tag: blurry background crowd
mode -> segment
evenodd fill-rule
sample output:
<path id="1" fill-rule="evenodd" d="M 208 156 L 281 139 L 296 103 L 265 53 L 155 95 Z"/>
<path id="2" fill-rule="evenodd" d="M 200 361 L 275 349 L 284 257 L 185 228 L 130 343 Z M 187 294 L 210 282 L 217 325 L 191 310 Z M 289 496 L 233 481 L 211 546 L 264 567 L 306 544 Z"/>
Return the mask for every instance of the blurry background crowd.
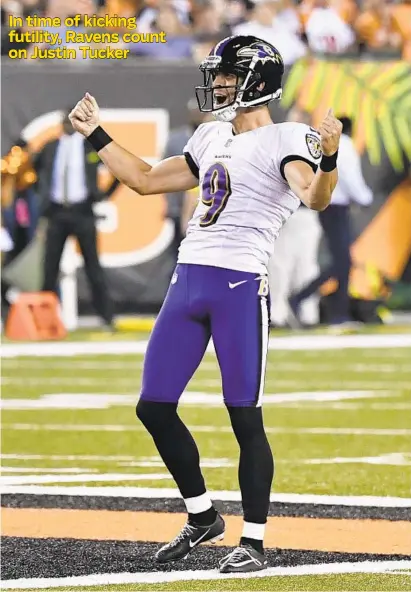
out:
<path id="1" fill-rule="evenodd" d="M 2 55 L 7 55 L 10 49 L 18 46 L 9 40 L 7 23 L 9 14 L 17 16 L 38 15 L 61 18 L 78 13 L 90 15 L 95 13 L 137 18 L 137 30 L 141 33 L 162 31 L 166 33 L 167 44 L 132 43 L 125 45 L 135 57 L 173 60 L 186 59 L 201 60 L 218 40 L 232 34 L 252 34 L 272 42 L 284 56 L 286 65 L 290 65 L 303 56 L 310 53 L 364 55 L 373 54 L 399 56 L 411 61 L 411 0 L 6 0 L 1 3 L 2 33 Z M 81 24 L 77 30 L 83 31 Z"/>

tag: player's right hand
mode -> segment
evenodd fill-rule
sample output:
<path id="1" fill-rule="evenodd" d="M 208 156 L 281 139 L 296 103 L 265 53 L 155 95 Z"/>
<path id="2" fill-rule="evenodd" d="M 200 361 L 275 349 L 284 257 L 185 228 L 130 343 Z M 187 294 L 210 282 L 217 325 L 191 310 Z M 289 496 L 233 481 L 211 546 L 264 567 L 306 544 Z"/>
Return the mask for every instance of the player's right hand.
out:
<path id="1" fill-rule="evenodd" d="M 99 125 L 99 108 L 97 102 L 93 96 L 87 93 L 76 105 L 69 115 L 69 119 L 74 129 L 86 137 L 90 135 Z"/>

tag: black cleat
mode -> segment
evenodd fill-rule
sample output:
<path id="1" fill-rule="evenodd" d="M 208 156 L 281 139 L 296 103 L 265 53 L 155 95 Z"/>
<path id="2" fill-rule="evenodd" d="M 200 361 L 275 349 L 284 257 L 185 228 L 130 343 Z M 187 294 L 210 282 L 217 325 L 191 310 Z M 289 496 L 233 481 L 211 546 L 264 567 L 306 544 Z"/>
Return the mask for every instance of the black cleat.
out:
<path id="1" fill-rule="evenodd" d="M 200 544 L 208 541 L 214 543 L 223 539 L 225 530 L 225 522 L 218 513 L 215 522 L 210 526 L 198 526 L 192 523 L 187 522 L 179 534 L 169 543 L 165 545 L 156 553 L 155 558 L 157 562 L 162 563 L 174 562 L 182 559 L 186 557 L 192 552 L 194 548 Z"/>
<path id="2" fill-rule="evenodd" d="M 220 573 L 245 573 L 264 570 L 268 567 L 268 562 L 265 556 L 257 551 L 250 545 L 246 544 L 238 547 L 232 551 L 229 555 L 225 556 L 219 563 L 219 569 Z"/>

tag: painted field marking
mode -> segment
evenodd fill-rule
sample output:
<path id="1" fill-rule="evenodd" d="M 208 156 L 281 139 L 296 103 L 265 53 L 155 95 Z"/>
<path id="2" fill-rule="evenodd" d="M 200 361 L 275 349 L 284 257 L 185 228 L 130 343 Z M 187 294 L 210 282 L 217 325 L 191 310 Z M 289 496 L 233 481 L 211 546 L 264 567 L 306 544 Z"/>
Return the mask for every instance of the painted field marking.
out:
<path id="1" fill-rule="evenodd" d="M 411 403 L 368 403 L 370 402 L 362 403 L 340 402 L 333 403 L 328 403 L 326 407 L 326 411 L 333 410 L 337 410 L 352 411 L 363 410 L 386 411 L 407 410 L 411 410 Z M 285 403 L 278 404 L 278 407 L 285 408 L 291 408 L 304 411 L 307 410 L 319 410 L 322 406 L 320 408 L 320 403 L 306 403 L 302 404 L 297 402 L 295 403 Z"/>
<path id="2" fill-rule="evenodd" d="M 138 394 L 102 393 L 58 393 L 42 395 L 38 398 L 3 398 L 0 402 L 0 408 L 10 410 L 53 409 L 106 409 L 117 406 L 130 406 L 135 405 L 138 399 Z M 392 391 L 370 391 L 366 390 L 346 391 L 332 391 L 291 392 L 287 393 L 268 393 L 263 396 L 263 404 L 274 404 L 296 402 L 321 402 L 360 399 L 370 399 L 394 396 Z M 180 404 L 194 405 L 205 404 L 212 406 L 224 406 L 223 394 L 208 393 L 200 391 L 185 391 L 180 399 Z"/>
<path id="3" fill-rule="evenodd" d="M 383 454 L 378 456 L 360 457 L 340 457 L 330 458 L 306 459 L 294 461 L 299 464 L 316 464 L 320 465 L 327 464 L 368 464 L 381 465 L 404 466 L 411 466 L 411 453 L 394 452 L 394 453 Z"/>
<path id="4" fill-rule="evenodd" d="M 266 427 L 265 430 L 267 434 L 299 434 L 351 436 L 355 435 L 360 436 L 411 436 L 411 429 L 401 428 L 366 428 L 306 427 L 294 428 L 272 427 Z M 146 431 L 143 426 L 131 424 L 50 424 L 36 424 L 13 423 L 1 425 L 3 430 L 38 431 L 53 431 L 110 432 Z M 232 434 L 232 428 L 228 426 L 196 425 L 187 426 L 191 432 L 204 433 L 211 433 Z"/>
<path id="5" fill-rule="evenodd" d="M 48 369 L 72 372 L 74 362 L 76 370 L 89 371 L 141 371 L 144 363 L 142 359 L 137 359 L 133 356 L 129 361 L 99 360 L 92 360 L 76 359 L 76 361 L 50 360 L 47 365 Z M 341 368 L 341 361 L 334 361 L 330 360 L 325 363 L 295 362 L 275 360 L 275 372 L 326 373 L 332 373 Z M 370 364 L 362 363 L 347 363 L 343 365 L 345 370 L 355 373 L 383 373 L 388 374 L 411 373 L 411 364 L 395 363 Z M 8 357 L 6 365 L 7 370 L 12 369 L 38 371 L 44 372 L 44 366 L 41 359 L 32 358 L 20 360 Z M 197 375 L 213 373 L 219 373 L 220 371 L 217 361 L 211 361 L 203 360 L 197 371 Z"/>
<path id="6" fill-rule="evenodd" d="M 347 380 L 343 381 L 337 376 L 332 377 L 322 376 L 315 376 L 310 372 L 309 377 L 304 376 L 299 379 L 279 378 L 269 378 L 269 373 L 265 383 L 265 388 L 274 390 L 282 388 L 290 388 L 298 391 L 302 385 L 309 388 L 333 389 L 337 386 L 350 390 L 358 390 L 363 389 L 379 391 L 389 390 L 390 392 L 409 389 L 410 381 L 393 380 L 388 375 L 377 381 L 372 381 L 368 379 Z M 82 376 L 74 378 L 69 376 L 57 377 L 11 377 L 3 376 L 0 382 L 6 387 L 38 387 L 43 389 L 72 387 L 92 387 L 100 389 L 110 388 L 107 378 L 87 377 Z M 202 378 L 195 375 L 190 382 L 191 389 L 209 389 L 213 391 L 221 392 L 222 386 L 221 378 Z M 141 378 L 140 376 L 128 378 L 113 378 L 118 389 L 129 391 L 138 390 Z M 336 369 L 331 370 L 335 376 Z"/>
<path id="7" fill-rule="evenodd" d="M 172 480 L 171 474 L 167 473 L 160 474 L 156 473 L 150 474 L 122 473 L 94 474 L 85 473 L 76 475 L 47 475 L 9 476 L 0 477 L 0 486 L 35 484 L 60 483 L 75 483 L 98 482 L 134 481 L 138 481 L 151 480 L 155 481 L 160 480 Z"/>
<path id="8" fill-rule="evenodd" d="M 268 430 L 272 429 L 276 431 L 272 433 L 293 433 L 298 434 L 300 433 L 318 435 L 348 435 L 371 436 L 406 436 L 411 435 L 411 429 L 401 428 L 395 429 L 383 428 L 379 429 L 367 428 L 339 428 L 317 427 L 312 428 L 268 428 Z"/>
<path id="9" fill-rule="evenodd" d="M 2 358 L 22 356 L 45 357 L 59 357 L 79 355 L 98 355 L 145 354 L 148 341 L 126 341 L 92 342 L 81 342 L 41 343 L 2 344 Z M 411 347 L 411 334 L 389 334 L 385 335 L 348 335 L 340 336 L 318 335 L 273 337 L 269 341 L 269 349 L 294 351 L 299 350 L 324 350 L 354 348 L 373 348 Z M 206 351 L 215 351 L 212 342 Z"/>
<path id="10" fill-rule="evenodd" d="M 25 454 L 1 453 L 0 458 L 10 460 L 53 460 L 76 461 L 123 461 L 134 460 L 139 457 L 124 455 L 53 455 Z"/>
<path id="11" fill-rule="evenodd" d="M 162 459 L 158 456 L 147 457 L 127 456 L 76 455 L 37 455 L 1 454 L 2 459 L 21 461 L 32 460 L 54 460 L 100 462 L 113 462 L 120 467 L 165 467 Z M 370 457 L 347 457 L 304 459 L 276 459 L 276 463 L 285 464 L 365 464 L 388 465 L 398 466 L 411 464 L 411 453 L 393 452 Z M 2 466 L 2 472 L 9 473 L 55 473 L 98 472 L 97 469 L 63 468 L 55 468 L 51 469 Z M 237 462 L 227 458 L 217 458 L 201 458 L 200 463 L 202 468 L 230 468 L 237 467 Z"/>
<path id="12" fill-rule="evenodd" d="M 56 473 L 58 477 L 59 474 L 83 473 L 98 473 L 97 469 L 71 468 L 57 468 L 21 467 L 13 467 L 1 465 L 1 474 L 6 473 L 17 473 L 21 474 L 26 473 L 31 475 L 33 473 Z"/>
<path id="13" fill-rule="evenodd" d="M 407 351 L 402 351 L 401 349 L 392 349 L 387 349 L 384 351 L 377 349 L 373 352 L 370 348 L 362 353 L 363 357 L 368 358 L 374 358 L 382 357 L 384 362 L 390 359 L 395 359 L 393 360 L 404 358 L 409 359 Z"/>
<path id="14" fill-rule="evenodd" d="M 298 391 L 302 386 L 313 391 L 320 389 L 327 392 L 334 392 L 335 388 L 343 388 L 345 392 L 366 390 L 383 393 L 395 393 L 403 390 L 410 391 L 410 381 L 393 380 L 388 377 L 374 381 L 365 378 L 356 380 L 341 380 L 337 377 L 331 378 L 318 376 L 313 378 L 310 373 L 310 377 L 292 378 L 267 378 L 265 385 L 266 391 L 281 390 Z M 97 390 L 110 395 L 110 386 L 114 380 L 116 385 L 123 393 L 137 393 L 140 385 L 140 376 L 133 379 L 117 379 L 107 380 L 82 377 L 78 379 L 70 378 L 38 378 L 17 379 L 5 377 L 1 382 L 4 386 L 4 396 L 7 397 L 12 388 L 17 387 L 26 389 L 35 387 L 42 390 L 56 389 L 65 391 L 67 386 L 82 389 L 89 387 L 93 390 Z M 194 377 L 190 382 L 190 390 L 187 394 L 202 392 L 206 395 L 221 393 L 222 387 L 221 378 L 205 379 Z M 196 404 L 202 400 L 195 394 L 196 399 L 190 396 L 190 400 L 181 399 L 184 404 Z"/>
<path id="15" fill-rule="evenodd" d="M 160 467 L 164 468 L 164 463 L 160 457 L 152 457 L 152 459 L 148 460 L 121 461 L 116 464 L 121 467 L 132 467 L 151 468 Z M 217 458 L 213 459 L 200 459 L 200 466 L 203 468 L 217 468 L 217 469 L 238 467 L 238 463 L 232 460 L 224 458 Z"/>
<path id="16" fill-rule="evenodd" d="M 53 483 L 57 485 L 62 483 L 115 482 L 172 480 L 170 474 L 101 473 L 92 469 L 47 469 L 37 468 L 3 467 L 0 479 L 0 486 L 17 485 L 29 485 Z M 276 461 L 282 464 L 313 464 L 317 465 L 332 464 L 366 464 L 400 466 L 411 466 L 411 456 L 404 453 L 393 453 L 372 457 L 356 457 L 352 458 L 346 457 L 292 460 L 284 460 Z M 163 461 L 159 458 L 155 461 L 136 461 L 116 463 L 123 467 L 157 467 L 165 468 Z M 215 468 L 220 469 L 237 467 L 237 463 L 223 459 L 215 459 L 212 463 L 201 462 L 202 468 Z M 24 473 L 27 475 L 14 477 L 4 473 Z M 47 473 L 42 476 L 37 473 Z"/>
<path id="17" fill-rule="evenodd" d="M 410 410 L 411 408 L 411 403 L 392 403 L 394 404 L 386 403 L 373 403 L 368 407 L 374 410 Z M 366 406 L 367 405 L 362 406 L 365 408 Z"/>
<path id="18" fill-rule="evenodd" d="M 0 493 L 5 494 L 61 495 L 76 496 L 128 497 L 133 498 L 166 499 L 181 499 L 181 494 L 177 489 L 166 488 L 108 486 L 41 486 L 37 485 L 27 486 L 10 486 L 1 486 Z M 298 504 L 342 505 L 346 506 L 394 508 L 401 507 L 411 508 L 411 498 L 406 498 L 387 496 L 347 496 L 312 494 L 271 493 L 270 502 Z M 239 491 L 232 491 L 223 490 L 219 491 L 209 491 L 212 500 L 229 501 L 241 501 L 241 495 Z"/>
<path id="19" fill-rule="evenodd" d="M 375 456 L 361 457 L 347 457 L 300 459 L 276 459 L 277 464 L 360 464 L 388 465 L 393 466 L 406 466 L 411 465 L 411 453 L 393 452 Z M 103 461 L 113 463 L 119 467 L 138 468 L 164 468 L 164 464 L 160 456 L 146 457 L 120 457 L 110 456 L 106 457 L 97 455 L 93 456 L 60 456 L 55 460 L 77 460 L 99 462 Z M 18 467 L 2 466 L 1 473 L 25 473 L 30 475 L 37 473 L 56 473 L 57 475 L 67 473 L 98 473 L 98 469 L 82 468 L 60 468 Z M 230 459 L 217 457 L 212 459 L 204 458 L 199 461 L 202 468 L 236 468 L 238 463 Z M 27 460 L 53 460 L 54 456 L 40 455 L 2 455 L 1 458 L 13 459 L 18 461 Z"/>
<path id="20" fill-rule="evenodd" d="M 32 589 L 66 587 L 119 585 L 124 584 L 162 583 L 199 580 L 204 581 L 243 578 L 255 578 L 281 576 L 295 576 L 335 574 L 363 573 L 386 574 L 394 570 L 409 569 L 411 565 L 411 561 L 382 561 L 376 562 L 366 561 L 364 562 L 319 564 L 288 567 L 274 567 L 258 572 L 243 574 L 221 574 L 216 570 L 209 570 L 165 572 L 91 574 L 86 576 L 81 576 L 54 578 L 25 578 L 13 580 L 6 580 L 2 582 L 2 589 Z"/>

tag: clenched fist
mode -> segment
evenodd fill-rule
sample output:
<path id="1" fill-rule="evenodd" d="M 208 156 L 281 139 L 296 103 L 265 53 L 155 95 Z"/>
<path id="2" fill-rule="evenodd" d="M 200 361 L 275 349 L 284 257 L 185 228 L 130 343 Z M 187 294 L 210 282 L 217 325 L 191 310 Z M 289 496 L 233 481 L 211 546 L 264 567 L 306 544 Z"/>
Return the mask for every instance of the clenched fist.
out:
<path id="1" fill-rule="evenodd" d="M 321 148 L 324 155 L 329 156 L 333 155 L 339 149 L 339 142 L 343 127 L 341 122 L 334 116 L 332 108 L 328 112 L 318 129 L 321 139 Z"/>
<path id="2" fill-rule="evenodd" d="M 90 135 L 99 125 L 99 108 L 97 102 L 93 96 L 87 93 L 76 105 L 69 115 L 69 119 L 74 129 L 86 137 Z"/>

